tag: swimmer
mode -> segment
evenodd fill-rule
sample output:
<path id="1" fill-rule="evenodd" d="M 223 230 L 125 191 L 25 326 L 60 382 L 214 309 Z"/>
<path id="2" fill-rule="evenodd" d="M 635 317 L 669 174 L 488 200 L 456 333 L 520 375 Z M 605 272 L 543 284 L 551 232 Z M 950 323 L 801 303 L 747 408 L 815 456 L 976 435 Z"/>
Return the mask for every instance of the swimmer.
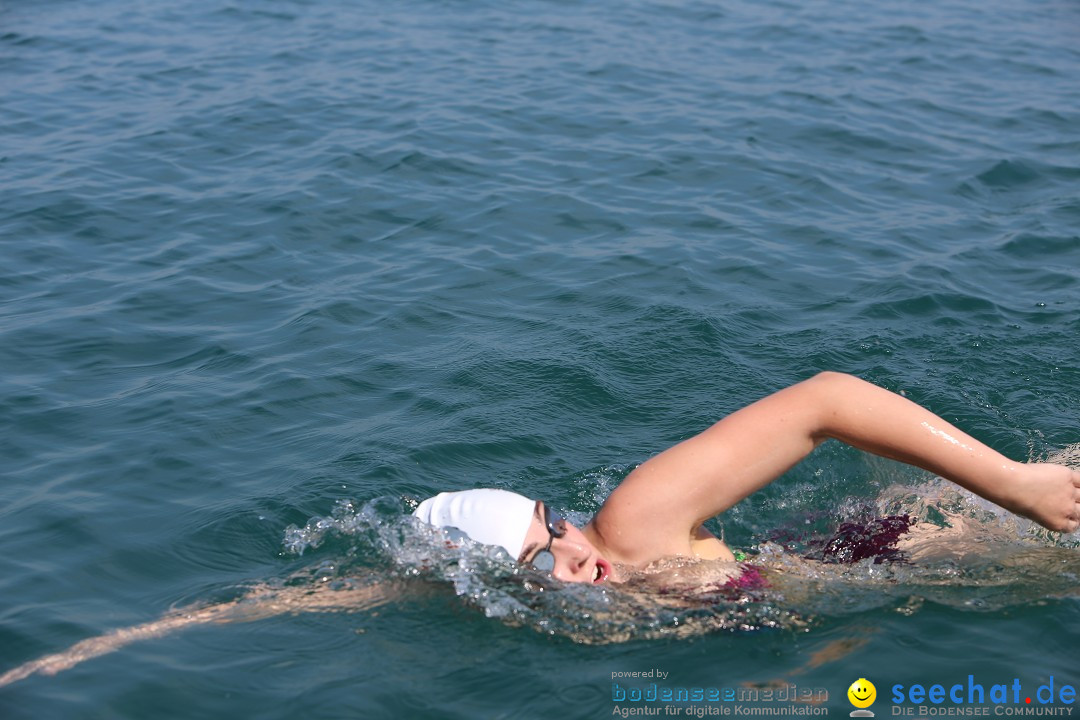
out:
<path id="1" fill-rule="evenodd" d="M 647 460 L 628 475 L 603 504 L 596 516 L 579 530 L 545 503 L 503 490 L 482 489 L 443 493 L 422 502 L 413 515 L 436 527 L 455 527 L 479 543 L 500 546 L 520 563 L 548 571 L 559 581 L 599 583 L 624 581 L 626 571 L 641 570 L 665 558 L 680 557 L 733 562 L 736 558 L 726 545 L 702 524 L 777 479 L 827 439 L 836 439 L 868 452 L 923 468 L 953 482 L 1002 507 L 1058 532 L 1074 532 L 1080 525 L 1080 473 L 1062 464 L 1014 462 L 906 398 L 846 374 L 825 372 L 744 407 L 696 435 Z"/>
<path id="2" fill-rule="evenodd" d="M 709 569 L 678 565 L 698 559 L 728 561 L 736 560 L 725 544 L 702 527 L 702 523 L 775 480 L 829 437 L 876 454 L 922 467 L 1054 531 L 1073 532 L 1080 524 L 1080 473 L 1062 464 L 1013 462 L 926 410 L 900 396 L 848 375 L 823 373 L 742 408 L 697 435 L 653 457 L 631 472 L 583 528 L 575 528 L 544 503 L 508 491 L 484 489 L 444 493 L 421 502 L 413 515 L 432 525 L 457 528 L 478 542 L 502 547 L 517 561 L 546 570 L 561 581 L 602 583 L 636 579 L 630 573 L 665 560 L 674 561 L 689 594 L 709 585 L 738 588 L 754 584 L 758 576 L 732 571 L 720 578 Z M 236 600 L 214 605 L 195 604 L 174 610 L 156 620 L 83 640 L 69 648 L 0 673 L 0 688 L 37 674 L 52 675 L 142 640 L 158 638 L 195 626 L 259 620 L 283 614 L 369 610 L 424 591 L 423 583 L 408 586 L 374 575 L 309 586 L 255 584 Z M 658 603 L 682 606 L 685 602 L 666 579 Z M 913 533 L 910 543 L 923 543 L 927 538 Z"/>

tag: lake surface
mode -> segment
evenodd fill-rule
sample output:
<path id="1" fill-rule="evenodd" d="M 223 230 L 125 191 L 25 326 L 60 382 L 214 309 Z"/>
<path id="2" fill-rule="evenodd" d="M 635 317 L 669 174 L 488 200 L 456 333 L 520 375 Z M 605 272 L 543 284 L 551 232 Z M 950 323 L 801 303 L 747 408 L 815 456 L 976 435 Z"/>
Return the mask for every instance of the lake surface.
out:
<path id="1" fill-rule="evenodd" d="M 889 716 L 893 685 L 1021 684 L 1024 693 L 1080 685 L 1080 561 L 1076 538 L 1046 535 L 917 471 L 832 443 L 712 525 L 781 583 L 671 608 L 619 589 L 569 588 L 516 570 L 481 548 L 440 549 L 407 517 L 408 501 L 446 490 L 495 485 L 544 499 L 581 523 L 635 465 L 746 403 L 823 369 L 846 371 L 908 395 L 1015 459 L 1044 458 L 1080 441 L 1080 45 L 1080 5 L 1065 1 L 948 0 L 919 6 L 834 2 L 647 0 L 374 3 L 333 1 L 8 2 L 0 11 L 0 674 L 123 628 L 144 627 L 55 675 L 37 672 L 0 688 L 0 718 L 464 718 L 611 717 L 615 710 L 666 705 L 618 700 L 618 690 L 684 687 L 776 691 L 772 700 L 667 703 L 682 717 L 740 706 L 793 707 L 846 718 L 848 685 L 862 677 L 877 685 L 876 715 Z M 842 525 L 900 511 L 931 523 L 944 511 L 962 513 L 988 540 L 962 561 L 803 567 L 798 558 Z M 776 698 L 790 685 L 828 695 L 793 705 Z M 192 625 L 146 626 L 177 608 Z"/>

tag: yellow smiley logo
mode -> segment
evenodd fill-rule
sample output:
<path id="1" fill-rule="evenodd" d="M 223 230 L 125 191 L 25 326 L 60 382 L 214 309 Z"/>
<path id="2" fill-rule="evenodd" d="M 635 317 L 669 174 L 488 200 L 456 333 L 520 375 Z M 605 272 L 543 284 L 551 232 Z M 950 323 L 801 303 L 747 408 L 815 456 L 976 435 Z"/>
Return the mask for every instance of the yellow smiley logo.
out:
<path id="1" fill-rule="evenodd" d="M 871 682 L 864 678 L 860 678 L 849 686 L 847 693 L 849 700 L 856 708 L 866 708 L 873 704 L 876 698 L 876 688 Z"/>

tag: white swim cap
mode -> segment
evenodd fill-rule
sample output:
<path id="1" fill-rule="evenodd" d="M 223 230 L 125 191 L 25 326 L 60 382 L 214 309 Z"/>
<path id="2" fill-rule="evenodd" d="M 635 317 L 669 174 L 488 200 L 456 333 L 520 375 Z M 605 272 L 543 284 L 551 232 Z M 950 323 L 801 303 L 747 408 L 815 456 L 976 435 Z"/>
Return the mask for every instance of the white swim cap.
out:
<path id="1" fill-rule="evenodd" d="M 420 503 L 413 515 L 425 522 L 438 527 L 454 527 L 462 531 L 476 542 L 503 547 L 516 561 L 521 553 L 534 514 L 535 502 L 519 494 L 499 489 L 476 489 L 456 492 L 443 492 Z"/>

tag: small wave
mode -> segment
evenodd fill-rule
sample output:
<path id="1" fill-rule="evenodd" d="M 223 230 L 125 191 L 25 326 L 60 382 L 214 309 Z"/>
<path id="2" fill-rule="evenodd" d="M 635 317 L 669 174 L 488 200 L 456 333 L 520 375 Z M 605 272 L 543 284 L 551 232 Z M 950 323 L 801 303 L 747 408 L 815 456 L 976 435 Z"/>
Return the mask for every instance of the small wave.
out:
<path id="1" fill-rule="evenodd" d="M 1046 462 L 1061 464 L 1065 465 L 1074 469 L 1080 470 L 1080 443 L 1075 443 L 1049 453 L 1046 458 Z"/>

